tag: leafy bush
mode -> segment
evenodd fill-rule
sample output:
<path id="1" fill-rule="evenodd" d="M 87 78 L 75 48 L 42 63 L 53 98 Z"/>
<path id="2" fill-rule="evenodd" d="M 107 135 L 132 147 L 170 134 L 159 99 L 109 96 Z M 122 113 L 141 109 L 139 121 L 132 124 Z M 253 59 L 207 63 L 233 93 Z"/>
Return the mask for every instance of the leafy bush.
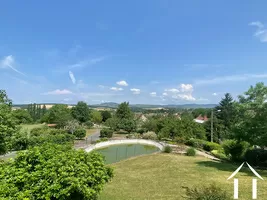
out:
<path id="1" fill-rule="evenodd" d="M 137 133 L 132 133 L 134 134 L 128 134 L 127 133 L 126 138 L 131 139 L 140 139 L 141 138 L 141 134 Z"/>
<path id="2" fill-rule="evenodd" d="M 167 145 L 168 146 L 164 146 L 163 151 L 165 153 L 171 153 L 172 151 L 172 150 L 171 146 Z"/>
<path id="3" fill-rule="evenodd" d="M 111 138 L 113 135 L 113 130 L 105 128 L 106 129 L 102 129 L 100 132 L 100 137 L 103 138 Z"/>
<path id="4" fill-rule="evenodd" d="M 77 138 L 81 139 L 85 137 L 86 135 L 86 130 L 84 129 L 76 129 L 74 132 L 74 134 Z"/>
<path id="5" fill-rule="evenodd" d="M 235 140 L 225 140 L 222 145 L 225 153 L 228 157 L 229 156 L 232 161 L 242 161 L 244 158 L 246 151 L 249 149 L 250 145 L 250 144 L 244 141 L 240 142 L 239 142 Z"/>
<path id="6" fill-rule="evenodd" d="M 195 188 L 191 188 L 185 187 L 186 191 L 186 197 L 184 197 L 185 199 L 194 200 L 227 200 L 231 199 L 229 195 L 223 190 L 219 187 L 214 184 L 213 184 L 209 186 L 200 186 Z"/>
<path id="7" fill-rule="evenodd" d="M 186 150 L 186 155 L 189 156 L 195 156 L 196 154 L 196 150 L 193 148 L 191 147 Z"/>
<path id="8" fill-rule="evenodd" d="M 45 134 L 43 135 L 37 136 L 33 136 L 29 138 L 29 146 L 33 147 L 34 146 L 38 146 L 42 145 L 46 143 L 63 144 L 69 143 L 75 139 L 75 136 L 70 134 L 61 134 L 53 135 Z"/>
<path id="9" fill-rule="evenodd" d="M 85 127 L 89 129 L 93 127 L 93 123 L 90 121 L 85 122 L 84 125 L 87 126 Z"/>
<path id="10" fill-rule="evenodd" d="M 218 150 L 222 149 L 222 146 L 220 144 L 212 142 L 207 142 L 203 145 L 203 149 L 206 151 Z"/>
<path id="11" fill-rule="evenodd" d="M 139 130 L 138 128 L 136 132 L 142 134 L 146 131 L 144 129 L 140 128 Z"/>
<path id="12" fill-rule="evenodd" d="M 28 148 L 29 144 L 29 139 L 27 131 L 20 130 L 11 137 L 11 141 L 12 149 L 17 151 L 22 150 L 24 150 Z"/>
<path id="13" fill-rule="evenodd" d="M 47 133 L 51 130 L 47 127 L 37 127 L 39 128 L 34 128 L 30 131 L 30 135 L 33 136 L 38 136 L 44 134 L 49 134 Z"/>
<path id="14" fill-rule="evenodd" d="M 212 149 L 211 154 L 217 158 L 224 160 L 227 160 L 228 158 L 223 151 L 224 150 L 220 151 L 222 150 L 213 150 Z"/>
<path id="15" fill-rule="evenodd" d="M 51 129 L 48 131 L 50 135 L 54 135 L 63 134 L 67 134 L 67 131 L 63 129 Z"/>
<path id="16" fill-rule="evenodd" d="M 267 150 L 261 149 L 250 149 L 252 150 L 248 150 L 245 155 L 245 160 L 250 164 L 254 166 L 265 167 L 267 167 Z"/>
<path id="17" fill-rule="evenodd" d="M 110 180 L 113 176 L 113 172 L 111 168 L 105 166 L 103 157 L 95 152 L 90 153 L 80 150 L 78 151 L 67 145 L 53 145 L 49 144 L 42 146 L 33 148 L 18 154 L 14 161 L 10 161 L 0 165 L 0 199 L 51 199 L 56 200 L 63 199 L 67 200 L 80 199 L 96 199 L 103 188 L 104 184 Z"/>
<path id="18" fill-rule="evenodd" d="M 205 144 L 207 143 L 207 141 L 199 139 L 191 139 L 185 142 L 185 144 L 189 146 L 191 146 L 195 148 L 199 148 L 203 149 Z"/>
<path id="19" fill-rule="evenodd" d="M 157 137 L 156 133 L 152 132 L 148 132 L 143 134 L 143 139 L 145 139 L 156 140 L 157 138 Z"/>

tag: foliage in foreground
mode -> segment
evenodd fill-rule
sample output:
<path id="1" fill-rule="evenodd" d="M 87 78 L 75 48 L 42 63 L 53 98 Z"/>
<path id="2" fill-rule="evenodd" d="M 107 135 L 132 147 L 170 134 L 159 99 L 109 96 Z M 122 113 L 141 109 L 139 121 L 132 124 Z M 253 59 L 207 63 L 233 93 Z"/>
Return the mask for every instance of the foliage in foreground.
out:
<path id="1" fill-rule="evenodd" d="M 71 148 L 71 146 L 66 146 L 49 144 L 39 147 L 35 147 L 24 152 L 19 153 L 15 160 L 0 164 L 0 199 L 14 199 L 18 200 L 27 198 L 28 199 L 38 199 L 42 200 L 49 199 L 57 200 L 61 199 L 70 200 L 76 199 L 87 200 L 92 200 L 97 199 L 98 194 L 103 188 L 104 184 L 110 180 L 113 176 L 113 172 L 111 168 L 105 166 L 104 161 L 102 156 L 94 152 L 89 154 L 81 150 L 78 151 Z"/>
<path id="2" fill-rule="evenodd" d="M 200 186 L 195 188 L 191 188 L 185 187 L 186 191 L 186 197 L 184 197 L 185 199 L 192 200 L 227 200 L 231 199 L 229 195 L 223 190 L 219 187 L 213 184 L 212 185 L 206 186 Z"/>

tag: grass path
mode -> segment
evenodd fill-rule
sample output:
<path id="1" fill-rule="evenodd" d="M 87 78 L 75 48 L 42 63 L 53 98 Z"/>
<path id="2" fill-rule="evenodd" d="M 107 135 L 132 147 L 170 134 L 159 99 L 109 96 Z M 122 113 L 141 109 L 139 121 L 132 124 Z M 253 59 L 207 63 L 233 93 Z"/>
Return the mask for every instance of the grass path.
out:
<path id="1" fill-rule="evenodd" d="M 173 154 L 152 154 L 129 159 L 111 165 L 115 170 L 115 175 L 111 182 L 106 185 L 100 196 L 99 200 L 119 200 L 123 199 L 132 200 L 180 200 L 185 193 L 184 192 L 183 186 L 199 186 L 209 184 L 216 184 L 220 186 L 232 195 L 233 189 L 233 180 L 226 180 L 238 166 L 226 163 L 218 163 L 202 157 L 193 157 L 181 156 Z M 249 170 L 245 168 L 237 175 L 239 182 L 239 199 L 244 200 L 251 199 L 252 174 Z M 258 199 L 266 199 L 267 193 L 267 182 L 258 180 Z M 264 179 L 267 177 L 267 171 L 257 171 L 262 175 Z"/>

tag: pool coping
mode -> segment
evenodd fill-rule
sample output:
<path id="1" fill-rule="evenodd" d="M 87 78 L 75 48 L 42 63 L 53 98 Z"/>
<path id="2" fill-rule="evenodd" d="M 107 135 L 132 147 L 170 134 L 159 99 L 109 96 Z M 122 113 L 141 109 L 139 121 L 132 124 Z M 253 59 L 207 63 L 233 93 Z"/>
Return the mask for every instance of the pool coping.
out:
<path id="1" fill-rule="evenodd" d="M 86 148 L 85 149 L 86 152 L 90 152 L 96 149 L 98 149 L 106 147 L 113 145 L 126 144 L 142 144 L 155 146 L 159 148 L 162 151 L 165 145 L 161 143 L 152 140 L 138 139 L 124 139 L 122 140 L 114 140 L 102 142 L 92 145 Z"/>

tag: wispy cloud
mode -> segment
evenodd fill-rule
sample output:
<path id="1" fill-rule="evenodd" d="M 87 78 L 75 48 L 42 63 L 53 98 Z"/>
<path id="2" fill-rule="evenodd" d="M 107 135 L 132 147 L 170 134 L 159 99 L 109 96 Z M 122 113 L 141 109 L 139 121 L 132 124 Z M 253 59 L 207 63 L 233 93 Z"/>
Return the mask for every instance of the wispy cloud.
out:
<path id="1" fill-rule="evenodd" d="M 216 93 L 211 94 L 214 96 L 215 96 L 219 95 Z"/>
<path id="2" fill-rule="evenodd" d="M 122 80 L 115 83 L 118 85 L 121 86 L 128 86 L 128 83 L 126 81 Z"/>
<path id="3" fill-rule="evenodd" d="M 123 89 L 124 88 L 113 87 L 109 88 L 114 91 L 122 91 Z"/>
<path id="4" fill-rule="evenodd" d="M 261 42 L 267 42 L 267 29 L 266 29 L 264 24 L 259 21 L 255 21 L 248 24 L 251 26 L 256 26 L 257 28 L 256 32 L 254 34 L 255 37 L 259 38 Z"/>
<path id="5" fill-rule="evenodd" d="M 179 93 L 180 91 L 179 90 L 175 88 L 170 88 L 172 89 L 165 89 L 165 93 L 166 92 Z"/>
<path id="6" fill-rule="evenodd" d="M 161 94 L 164 96 L 168 96 L 169 95 L 165 92 Z"/>
<path id="7" fill-rule="evenodd" d="M 76 84 L 76 80 L 74 75 L 70 70 L 69 72 L 69 76 L 73 84 Z"/>
<path id="8" fill-rule="evenodd" d="M 25 74 L 16 69 L 14 65 L 15 65 L 15 60 L 13 56 L 11 55 L 5 57 L 1 60 L 0 61 L 0 68 L 9 68 L 18 73 L 25 76 Z"/>
<path id="9" fill-rule="evenodd" d="M 101 56 L 103 57 L 99 57 L 91 59 L 82 60 L 74 64 L 68 66 L 69 69 L 75 69 L 82 68 L 92 65 L 97 64 L 99 62 L 103 61 L 109 57 L 105 56 Z"/>
<path id="10" fill-rule="evenodd" d="M 57 90 L 46 92 L 47 93 L 42 93 L 42 95 L 60 95 L 73 94 L 72 92 L 66 89 L 61 90 L 59 89 L 55 89 Z"/>
<path id="11" fill-rule="evenodd" d="M 141 90 L 136 88 L 133 88 L 129 90 L 133 92 L 133 94 L 140 94 Z"/>
<path id="12" fill-rule="evenodd" d="M 232 75 L 226 76 L 216 77 L 209 79 L 196 80 L 195 83 L 195 84 L 200 85 L 219 84 L 229 82 L 248 81 L 246 80 L 255 79 L 262 79 L 267 78 L 267 74 L 241 74 L 239 75 Z"/>
<path id="13" fill-rule="evenodd" d="M 177 94 L 172 96 L 173 99 L 180 99 L 188 101 L 194 101 L 197 99 L 193 97 L 192 94 L 188 93 L 190 94 Z"/>

